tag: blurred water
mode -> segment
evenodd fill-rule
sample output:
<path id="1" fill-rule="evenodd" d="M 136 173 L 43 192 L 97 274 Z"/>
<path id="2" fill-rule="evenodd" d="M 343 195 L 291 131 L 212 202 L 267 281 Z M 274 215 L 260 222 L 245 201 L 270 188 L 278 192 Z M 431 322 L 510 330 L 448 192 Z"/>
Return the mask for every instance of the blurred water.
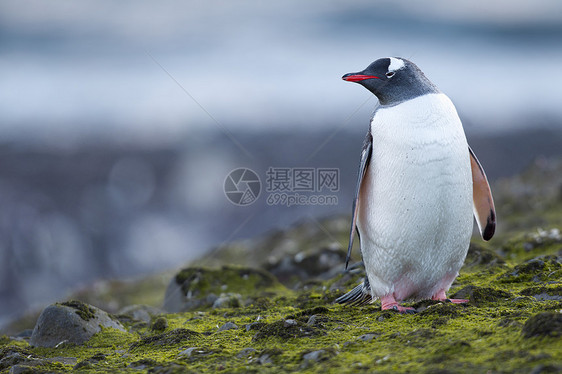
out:
<path id="1" fill-rule="evenodd" d="M 338 126 L 369 94 L 339 80 L 343 73 L 363 68 L 376 58 L 392 55 L 413 59 L 439 87 L 453 98 L 463 115 L 481 130 L 494 130 L 517 126 L 533 126 L 519 117 L 541 114 L 561 117 L 562 109 L 558 102 L 562 92 L 562 4 L 558 1 L 541 0 L 531 5 L 523 1 L 486 1 L 484 13 L 475 2 L 420 1 L 414 4 L 406 1 L 348 2 L 344 5 L 338 2 L 317 0 L 302 4 L 295 1 L 267 4 L 257 1 L 230 2 L 170 1 L 160 4 L 144 1 L 107 2 L 87 1 L 78 3 L 29 1 L 26 7 L 17 1 L 3 1 L 0 5 L 0 116 L 2 137 L 53 142 L 99 137 L 105 140 L 120 138 L 133 142 L 165 142 L 190 134 L 196 129 L 217 126 L 151 58 L 148 53 L 214 117 L 231 128 L 271 129 L 281 126 L 303 126 L 318 128 Z"/>
<path id="2" fill-rule="evenodd" d="M 132 276 L 182 264 L 213 245 L 238 237 L 251 236 L 310 217 L 349 211 L 357 154 L 375 101 L 365 89 L 341 81 L 342 74 L 366 67 L 375 58 L 398 55 L 414 60 L 457 105 L 470 136 L 491 136 L 521 130 L 540 128 L 562 129 L 562 3 L 556 0 L 524 1 L 404 1 L 301 2 L 217 1 L 122 1 L 42 2 L 0 1 L 0 287 L 0 320 L 32 306 L 42 305 L 97 277 Z M 263 178 L 269 166 L 340 168 L 342 182 L 337 206 L 270 207 L 262 200 L 249 207 L 235 207 L 226 200 L 221 185 L 229 171 L 240 166 L 251 167 Z M 513 158 L 500 159 L 490 147 L 481 150 L 498 175 Z M 554 153 L 558 137 L 542 136 L 555 143 L 529 148 Z M 518 160 L 513 172 L 535 153 Z"/>

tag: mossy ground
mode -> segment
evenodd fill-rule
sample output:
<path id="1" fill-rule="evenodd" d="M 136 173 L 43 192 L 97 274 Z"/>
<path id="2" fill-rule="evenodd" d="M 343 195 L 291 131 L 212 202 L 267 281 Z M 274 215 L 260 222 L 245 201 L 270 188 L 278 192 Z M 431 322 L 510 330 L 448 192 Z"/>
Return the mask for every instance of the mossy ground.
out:
<path id="1" fill-rule="evenodd" d="M 333 304 L 333 300 L 342 293 L 340 287 L 349 289 L 359 281 L 360 274 L 342 273 L 328 280 L 307 281 L 292 289 L 279 285 L 252 283 L 258 296 L 251 297 L 248 305 L 218 309 L 207 307 L 195 311 L 157 316 L 150 323 L 121 319 L 129 332 L 105 328 L 82 346 L 61 345 L 56 348 L 32 348 L 25 339 L 0 336 L 0 372 L 8 372 L 13 364 L 30 367 L 29 371 L 130 372 L 170 373 L 201 372 L 258 373 L 294 371 L 332 373 L 352 372 L 469 373 L 545 373 L 562 371 L 562 297 L 562 268 L 560 263 L 562 240 L 555 230 L 562 226 L 561 196 L 555 194 L 539 205 L 519 201 L 516 195 L 503 194 L 509 197 L 499 201 L 499 219 L 507 223 L 490 244 L 475 239 L 464 266 L 448 294 L 470 299 L 466 305 L 425 301 L 405 304 L 415 307 L 420 313 L 405 316 L 391 311 L 381 311 L 379 303 L 361 307 L 351 307 Z M 210 256 L 198 262 L 198 266 L 233 264 L 255 267 L 273 257 L 296 254 L 345 242 L 348 220 L 330 220 L 301 225 L 285 233 L 277 233 L 254 242 L 239 242 L 213 252 Z M 247 293 L 240 285 L 240 277 L 231 280 L 227 277 L 218 283 L 230 284 L 229 290 Z M 201 268 L 177 274 L 190 280 Z M 201 283 L 200 292 L 221 286 Z M 218 331 L 228 322 L 238 327 Z M 159 283 L 158 288 L 163 296 L 163 285 Z M 504 189 L 514 185 L 506 183 Z M 251 281 L 253 274 L 246 274 Z"/>
<path id="2" fill-rule="evenodd" d="M 0 346 L 4 353 L 13 348 L 39 359 L 49 358 L 54 360 L 40 362 L 40 366 L 32 366 L 29 360 L 21 363 L 37 370 L 71 371 L 75 369 L 85 372 L 198 372 L 287 372 L 299 370 L 307 372 L 471 372 L 526 373 L 538 368 L 559 370 L 562 359 L 562 344 L 559 324 L 555 330 L 529 337 L 523 332 L 525 324 L 531 317 L 546 312 L 557 317 L 562 311 L 562 303 L 558 300 L 538 300 L 532 296 L 535 292 L 556 295 L 560 293 L 560 270 L 555 261 L 544 261 L 543 267 L 525 266 L 525 258 L 518 263 L 484 264 L 464 268 L 450 293 L 469 290 L 471 301 L 468 305 L 424 301 L 410 304 L 421 312 L 414 315 L 402 315 L 388 311 L 381 311 L 377 303 L 362 307 L 350 307 L 332 304 L 337 292 L 329 291 L 329 281 L 305 290 L 285 290 L 282 295 L 273 295 L 265 302 L 260 299 L 245 307 L 207 310 L 161 315 L 158 323 L 168 327 L 157 331 L 148 325 L 128 324 L 129 333 L 106 328 L 83 346 L 62 345 L 57 348 L 32 348 L 23 340 L 16 341 L 3 336 L 0 340 Z M 227 321 L 236 324 L 238 328 L 218 331 Z M 78 358 L 73 362 L 64 364 L 64 357 Z M 512 276 L 517 269 L 522 273 L 522 277 Z M 545 252 L 558 252 L 554 245 Z M 543 277 L 538 280 L 532 278 L 536 272 Z M 0 367 L 6 373 L 8 367 Z"/>

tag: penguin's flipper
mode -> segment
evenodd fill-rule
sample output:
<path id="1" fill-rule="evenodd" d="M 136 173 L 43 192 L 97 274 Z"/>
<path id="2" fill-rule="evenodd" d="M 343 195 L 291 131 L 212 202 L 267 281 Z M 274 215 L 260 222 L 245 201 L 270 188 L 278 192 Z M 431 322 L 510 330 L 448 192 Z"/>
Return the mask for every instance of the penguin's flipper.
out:
<path id="1" fill-rule="evenodd" d="M 353 289 L 352 290 L 336 299 L 335 302 L 341 304 L 346 304 L 356 306 L 364 305 L 372 301 L 372 297 L 369 282 L 367 277 L 365 277 L 364 281 Z"/>
<path id="2" fill-rule="evenodd" d="M 482 238 L 487 241 L 493 237 L 496 225 L 496 214 L 491 190 L 484 171 L 482 167 L 471 148 L 469 147 L 473 184 L 473 210 Z"/>
<path id="3" fill-rule="evenodd" d="M 358 201 L 361 187 L 363 179 L 365 175 L 369 165 L 372 152 L 372 136 L 369 130 L 365 139 L 362 150 L 361 155 L 361 159 L 358 174 L 358 178 L 354 198 L 353 200 L 352 215 L 349 240 L 348 251 L 346 258 L 346 264 L 345 268 L 347 269 L 351 254 L 354 238 L 356 227 L 358 208 Z"/>

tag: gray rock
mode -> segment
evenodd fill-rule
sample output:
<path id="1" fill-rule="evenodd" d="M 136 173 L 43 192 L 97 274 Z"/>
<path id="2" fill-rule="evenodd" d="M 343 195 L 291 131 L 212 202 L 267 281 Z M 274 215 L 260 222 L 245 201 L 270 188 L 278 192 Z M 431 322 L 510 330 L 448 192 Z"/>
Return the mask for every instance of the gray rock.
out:
<path id="1" fill-rule="evenodd" d="M 155 366 L 159 363 L 151 359 L 142 359 L 131 363 L 126 367 L 138 370 L 144 370 Z"/>
<path id="2" fill-rule="evenodd" d="M 153 317 L 165 313 L 161 309 L 146 305 L 139 305 L 135 304 L 135 305 L 126 306 L 117 312 L 118 315 L 125 315 L 133 319 L 145 322 L 150 323 Z"/>
<path id="3" fill-rule="evenodd" d="M 310 316 L 306 324 L 309 326 L 314 326 L 317 322 L 318 317 L 315 315 L 311 315 L 313 316 Z"/>
<path id="4" fill-rule="evenodd" d="M 326 351 L 322 349 L 323 350 L 314 351 L 303 355 L 303 360 L 306 361 L 310 361 L 317 362 L 319 361 L 325 356 L 326 352 Z"/>
<path id="5" fill-rule="evenodd" d="M 173 313 L 200 309 L 210 307 L 232 307 L 244 305 L 241 297 L 260 289 L 266 289 L 275 285 L 277 281 L 274 276 L 264 270 L 224 266 L 219 269 L 210 269 L 195 267 L 181 269 L 170 282 L 166 291 L 163 309 L 168 312 Z M 225 289 L 232 292 L 223 296 Z"/>
<path id="6" fill-rule="evenodd" d="M 282 257 L 278 262 L 270 263 L 265 268 L 279 279 L 284 285 L 294 288 L 298 282 L 307 281 L 313 279 L 319 279 L 323 280 L 330 279 L 336 274 L 341 272 L 341 264 L 345 259 L 346 253 L 338 247 L 327 247 L 307 253 L 302 252 L 290 257 L 286 256 Z"/>
<path id="7" fill-rule="evenodd" d="M 245 325 L 246 331 L 248 332 L 252 330 L 258 330 L 264 326 L 265 326 L 265 323 L 261 322 L 255 322 Z"/>
<path id="8" fill-rule="evenodd" d="M 238 329 L 238 326 L 235 324 L 231 322 L 227 322 L 218 329 L 218 333 L 219 332 L 232 329 Z"/>
<path id="9" fill-rule="evenodd" d="M 239 352 L 236 356 L 238 358 L 242 358 L 250 356 L 256 352 L 256 349 L 252 348 L 245 348 Z"/>
<path id="10" fill-rule="evenodd" d="M 236 308 L 244 305 L 241 295 L 236 293 L 229 293 L 225 294 L 221 294 L 213 303 L 212 307 L 213 309 L 222 308 Z"/>
<path id="11" fill-rule="evenodd" d="M 522 329 L 522 334 L 524 338 L 528 338 L 540 336 L 558 337 L 562 335 L 562 314 L 554 312 L 542 312 L 531 317 L 526 321 Z"/>
<path id="12" fill-rule="evenodd" d="M 32 334 L 33 330 L 31 329 L 26 329 L 20 332 L 16 335 L 14 336 L 17 338 L 30 338 Z"/>
<path id="13" fill-rule="evenodd" d="M 180 352 L 179 355 L 180 356 L 188 357 L 188 358 L 197 353 L 203 353 L 204 351 L 199 347 L 190 347 Z"/>
<path id="14" fill-rule="evenodd" d="M 107 357 L 107 355 L 100 352 L 87 359 L 84 360 L 78 363 L 74 366 L 74 370 L 83 369 L 87 369 L 91 368 L 96 364 L 100 362 L 105 360 Z"/>
<path id="15" fill-rule="evenodd" d="M 30 340 L 30 345 L 38 347 L 54 347 L 61 343 L 82 344 L 87 341 L 95 334 L 101 331 L 101 327 L 109 327 L 124 331 L 125 330 L 121 324 L 113 319 L 105 312 L 93 306 L 76 301 L 72 301 L 63 303 L 51 305 L 44 309 L 37 321 Z"/>
<path id="16" fill-rule="evenodd" d="M 60 363 L 64 365 L 76 365 L 77 359 L 73 357 L 60 357 L 46 358 L 34 355 L 30 350 L 14 347 L 6 347 L 2 349 L 0 359 L 0 371 L 7 372 L 4 370 L 10 368 L 9 373 L 20 373 L 43 372 L 45 371 L 38 368 L 43 365 L 47 365 L 53 363 Z"/>
<path id="17" fill-rule="evenodd" d="M 293 319 L 286 319 L 288 320 L 284 320 L 284 327 L 296 326 L 299 323 Z"/>
<path id="18" fill-rule="evenodd" d="M 376 336 L 376 334 L 370 333 L 366 334 L 365 334 L 358 337 L 358 340 L 365 341 L 369 341 L 373 340 Z"/>
<path id="19" fill-rule="evenodd" d="M 29 373 L 33 372 L 33 369 L 28 366 L 20 365 L 15 365 L 11 367 L 10 368 L 9 374 L 20 374 Z"/>
<path id="20" fill-rule="evenodd" d="M 558 295 L 550 295 L 546 293 L 540 293 L 542 294 L 533 295 L 534 298 L 539 301 L 546 301 L 551 300 L 558 301 L 562 301 L 562 296 Z"/>
<path id="21" fill-rule="evenodd" d="M 218 298 L 213 292 L 206 295 L 202 296 L 197 293 L 189 290 L 186 293 L 183 285 L 177 283 L 176 279 L 172 279 L 166 290 L 163 307 L 164 310 L 169 313 L 175 313 L 207 307 L 212 305 Z"/>
<path id="22" fill-rule="evenodd" d="M 258 360 L 259 364 L 264 365 L 273 363 L 273 355 L 269 353 L 265 353 L 261 355 Z"/>
<path id="23" fill-rule="evenodd" d="M 300 365 L 300 369 L 305 369 L 309 368 L 315 364 L 315 363 L 325 361 L 329 359 L 336 354 L 331 350 L 322 349 L 307 353 L 302 356 L 302 364 Z"/>
<path id="24" fill-rule="evenodd" d="M 2 357 L 0 357 L 0 371 L 18 365 L 35 365 L 38 360 L 41 358 L 33 355 L 32 355 L 30 351 L 14 347 L 14 348 L 7 347 L 6 350 L 2 350 Z"/>
<path id="25" fill-rule="evenodd" d="M 52 362 L 56 362 L 61 363 L 65 365 L 76 365 L 77 361 L 77 358 L 73 357 L 55 357 L 53 358 L 46 358 L 45 361 Z"/>

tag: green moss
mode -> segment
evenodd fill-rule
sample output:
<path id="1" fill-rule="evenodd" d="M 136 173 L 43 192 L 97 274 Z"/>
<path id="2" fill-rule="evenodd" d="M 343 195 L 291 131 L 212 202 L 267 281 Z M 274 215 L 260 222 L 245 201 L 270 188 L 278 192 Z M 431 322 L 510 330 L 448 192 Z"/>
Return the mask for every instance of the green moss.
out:
<path id="1" fill-rule="evenodd" d="M 544 295 L 545 294 L 551 296 L 562 296 L 562 286 L 553 284 L 553 285 L 538 286 L 526 288 L 520 291 L 520 294 L 528 296 Z M 556 298 L 559 299 L 561 298 Z"/>
<path id="2" fill-rule="evenodd" d="M 95 309 L 94 309 L 88 305 L 83 303 L 83 302 L 75 300 L 69 300 L 71 301 L 64 302 L 59 305 L 70 307 L 74 309 L 75 309 L 75 313 L 80 316 L 83 320 L 87 321 L 93 318 L 95 318 Z"/>
<path id="3" fill-rule="evenodd" d="M 487 287 L 481 287 L 470 285 L 460 290 L 452 295 L 452 298 L 465 299 L 469 299 L 469 303 L 473 305 L 480 306 L 491 303 L 498 304 L 508 300 L 514 296 L 508 292 L 498 289 Z"/>
<path id="4" fill-rule="evenodd" d="M 88 347 L 95 348 L 105 348 L 118 347 L 125 348 L 127 344 L 135 342 L 137 339 L 135 335 L 127 332 L 112 328 L 103 328 L 102 326 L 102 331 L 94 335 L 87 343 Z"/>
<path id="5" fill-rule="evenodd" d="M 560 320 L 562 303 L 559 299 L 562 275 L 557 255 L 561 245 L 554 242 L 525 248 L 525 244 L 536 240 L 533 233 L 506 234 L 507 241 L 495 240 L 490 244 L 472 245 L 465 265 L 449 293 L 450 297 L 470 299 L 469 304 L 463 305 L 428 300 L 406 304 L 419 310 L 416 315 L 403 315 L 390 311 L 381 311 L 379 302 L 361 307 L 350 307 L 333 304 L 333 300 L 358 282 L 362 274 L 342 273 L 329 280 L 307 283 L 307 289 L 290 290 L 280 285 L 269 273 L 231 266 L 218 269 L 192 268 L 183 271 L 174 279 L 194 295 L 239 293 L 244 303 L 235 308 L 227 305 L 221 309 L 208 309 L 158 316 L 151 325 L 123 319 L 127 332 L 105 328 L 82 346 L 61 346 L 57 348 L 30 348 L 26 342 L 0 338 L 1 349 L 21 349 L 19 359 L 30 356 L 38 360 L 55 360 L 61 357 L 76 358 L 76 371 L 89 373 L 125 372 L 176 373 L 192 372 L 265 373 L 273 372 L 340 373 L 352 372 L 397 373 L 519 373 L 560 371 L 562 359 Z M 72 371 L 74 366 L 55 361 L 41 361 L 37 369 L 61 372 Z M 305 237 L 308 229 L 296 228 L 294 234 L 307 240 L 303 246 L 313 248 L 315 240 L 321 241 L 315 234 Z M 219 328 L 229 321 L 239 328 L 218 332 Z M 283 237 L 271 239 L 272 246 L 281 245 Z M 0 362 L 6 357 L 1 350 Z"/>
<path id="6" fill-rule="evenodd" d="M 256 290 L 260 290 L 272 288 L 279 286 L 277 280 L 268 272 L 261 270 L 231 266 L 224 266 L 219 269 L 195 268 L 186 268 L 179 272 L 175 277 L 176 283 L 182 286 L 182 290 L 186 294 L 190 293 L 195 296 L 212 293 L 218 295 L 225 292 L 245 294 L 255 294 Z"/>
<path id="7" fill-rule="evenodd" d="M 159 317 L 155 319 L 151 326 L 151 330 L 154 331 L 162 331 L 168 328 L 168 323 L 166 318 L 162 317 Z"/>
<path id="8" fill-rule="evenodd" d="M 516 266 L 511 270 L 509 270 L 498 278 L 502 282 L 526 282 L 530 281 L 539 282 L 543 282 L 556 280 L 560 280 L 562 275 L 562 267 L 557 256 L 550 255 L 548 256 L 543 256 L 537 257 Z"/>
<path id="9" fill-rule="evenodd" d="M 1 335 L 0 338 L 0 347 L 5 346 L 3 345 L 8 345 L 11 341 L 11 340 L 8 336 L 4 335 Z"/>
<path id="10" fill-rule="evenodd" d="M 525 338 L 529 338 L 537 336 L 542 336 L 557 337 L 562 336 L 562 313 L 545 312 L 544 313 L 540 313 L 528 319 L 522 329 L 522 334 Z"/>
<path id="11" fill-rule="evenodd" d="M 131 345 L 131 349 L 135 349 L 144 346 L 155 346 L 176 345 L 180 343 L 196 341 L 200 334 L 197 332 L 187 329 L 182 328 L 178 328 L 169 332 L 151 336 L 144 337 L 140 341 L 135 343 Z"/>
<path id="12" fill-rule="evenodd" d="M 253 341 L 258 341 L 268 339 L 289 339 L 315 336 L 320 335 L 325 333 L 314 327 L 310 327 L 298 320 L 287 319 L 274 322 L 274 323 L 263 325 L 253 337 Z"/>

